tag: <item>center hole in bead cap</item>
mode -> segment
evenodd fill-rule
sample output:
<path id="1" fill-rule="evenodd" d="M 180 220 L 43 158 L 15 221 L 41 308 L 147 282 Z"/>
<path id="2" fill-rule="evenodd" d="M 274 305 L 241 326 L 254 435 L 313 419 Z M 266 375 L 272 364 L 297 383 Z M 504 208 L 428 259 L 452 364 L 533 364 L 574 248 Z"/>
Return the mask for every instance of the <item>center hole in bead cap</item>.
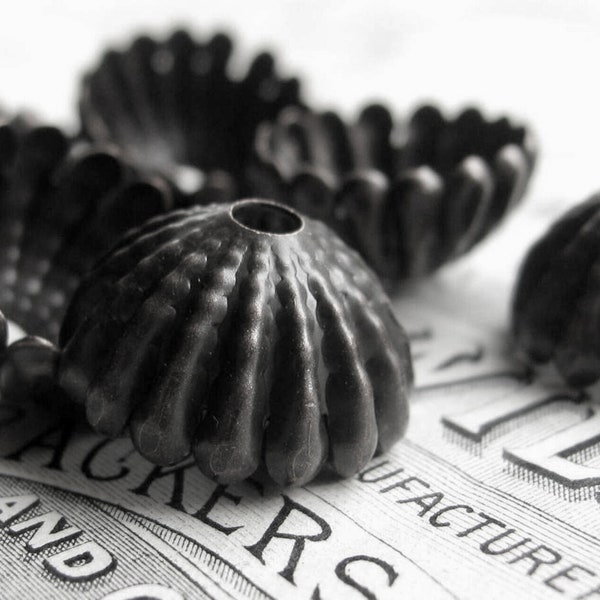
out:
<path id="1" fill-rule="evenodd" d="M 303 222 L 299 215 L 284 207 L 276 204 L 259 200 L 254 201 L 245 201 L 241 202 L 232 208 L 231 214 L 234 220 L 245 227 L 258 232 L 273 234 L 287 234 L 294 233 L 302 229 Z"/>

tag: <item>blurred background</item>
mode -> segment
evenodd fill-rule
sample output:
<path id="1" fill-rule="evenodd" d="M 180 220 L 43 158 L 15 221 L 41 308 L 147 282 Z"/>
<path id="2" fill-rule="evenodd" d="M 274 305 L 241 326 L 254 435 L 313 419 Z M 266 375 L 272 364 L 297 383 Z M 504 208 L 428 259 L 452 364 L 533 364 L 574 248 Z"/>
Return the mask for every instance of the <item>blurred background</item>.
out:
<path id="1" fill-rule="evenodd" d="M 78 76 L 95 64 L 106 45 L 126 46 L 131 36 L 144 31 L 165 34 L 177 26 L 186 26 L 202 37 L 220 28 L 237 36 L 236 57 L 242 64 L 257 51 L 266 47 L 275 51 L 284 70 L 303 78 L 307 99 L 319 107 L 339 109 L 350 115 L 368 100 L 387 102 L 399 117 L 422 101 L 435 101 L 452 112 L 472 103 L 480 105 L 490 116 L 507 113 L 530 122 L 539 138 L 543 154 L 530 196 L 575 201 L 600 187 L 597 147 L 600 134 L 600 91 L 598 63 L 600 56 L 600 4 L 594 0 L 422 0 L 416 2 L 304 0 L 237 1 L 160 0 L 83 2 L 75 0 L 21 0 L 6 7 L 0 23 L 0 104 L 11 110 L 29 108 L 45 120 L 73 126 L 76 122 L 76 103 Z"/>
<path id="2" fill-rule="evenodd" d="M 101 2 L 23 0 L 12 3 L 0 21 L 0 103 L 10 109 L 29 108 L 45 119 L 74 125 L 78 76 L 95 64 L 105 45 L 126 45 L 131 35 L 144 31 L 166 33 L 176 26 L 185 26 L 202 35 L 221 28 L 237 36 L 236 58 L 242 61 L 264 47 L 275 50 L 285 71 L 302 76 L 309 100 L 320 107 L 340 109 L 351 115 L 365 101 L 378 100 L 388 103 L 399 116 L 422 101 L 433 100 L 452 111 L 475 102 L 492 115 L 508 112 L 533 124 L 544 151 L 535 189 L 544 195 L 578 197 L 600 187 L 596 151 L 600 128 L 600 89 L 598 70 L 600 54 L 600 3 L 590 0 L 421 0 L 414 2 L 301 0 L 237 1 L 146 0 L 138 2 L 107 0 Z"/>
<path id="3" fill-rule="evenodd" d="M 450 114 L 476 104 L 491 118 L 506 114 L 530 124 L 539 140 L 541 155 L 524 207 L 514 212 L 504 227 L 472 253 L 476 262 L 487 261 L 485 271 L 494 281 L 501 276 L 503 292 L 494 296 L 504 312 L 507 306 L 506 297 L 523 252 L 556 213 L 600 189 L 599 145 L 600 131 L 600 91 L 598 61 L 600 57 L 600 3 L 595 0 L 422 0 L 416 2 L 305 0 L 219 1 L 165 0 L 83 2 L 75 0 L 22 0 L 12 3 L 0 20 L 0 105 L 10 110 L 28 109 L 45 120 L 75 129 L 77 125 L 77 93 L 80 76 L 97 63 L 102 52 L 109 46 L 126 47 L 134 35 L 144 32 L 165 36 L 176 27 L 186 27 L 202 38 L 220 29 L 236 36 L 234 58 L 241 69 L 258 50 L 269 49 L 276 53 L 281 71 L 302 78 L 306 100 L 321 109 L 336 109 L 351 117 L 367 101 L 385 102 L 399 118 L 424 102 L 435 102 Z M 455 273 L 461 274 L 458 292 L 464 297 L 467 268 L 460 271 L 450 268 L 447 278 L 456 279 Z M 477 266 L 477 287 L 489 287 Z"/>

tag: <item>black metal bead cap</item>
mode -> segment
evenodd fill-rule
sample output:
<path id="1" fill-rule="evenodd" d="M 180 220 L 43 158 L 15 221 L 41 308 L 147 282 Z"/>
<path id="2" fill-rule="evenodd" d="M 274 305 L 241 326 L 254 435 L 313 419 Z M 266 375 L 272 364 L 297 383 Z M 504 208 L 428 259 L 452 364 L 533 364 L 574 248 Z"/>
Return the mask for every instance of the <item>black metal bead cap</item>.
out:
<path id="1" fill-rule="evenodd" d="M 514 294 L 512 312 L 512 327 L 518 348 L 530 361 L 541 363 L 553 361 L 566 381 L 575 387 L 585 387 L 600 379 L 600 194 L 596 194 L 563 215 L 529 251 L 521 267 Z"/>
<path id="2" fill-rule="evenodd" d="M 377 448 L 384 451 L 401 436 L 407 423 L 407 396 L 413 378 L 407 337 L 395 317 L 384 291 L 366 264 L 325 226 L 277 204 L 257 199 L 177 211 L 154 219 L 125 238 L 92 272 L 75 296 L 61 331 L 62 359 L 59 367 L 60 383 L 77 402 L 85 403 L 89 423 L 103 434 L 118 435 L 128 424 L 135 446 L 148 459 L 159 464 L 174 464 L 193 452 L 202 472 L 222 482 L 233 482 L 251 476 L 263 460 L 272 478 L 281 485 L 305 483 L 314 477 L 327 459 L 339 475 L 350 476 L 366 464 Z"/>
<path id="3" fill-rule="evenodd" d="M 56 383 L 56 368 L 58 364 L 59 351 L 57 347 L 47 340 L 36 336 L 27 336 L 8 345 L 8 331 L 7 322 L 4 315 L 0 310 L 0 412 L 3 407 L 10 406 L 12 411 L 15 407 L 24 410 L 33 405 L 49 407 L 55 412 L 67 412 L 73 415 L 73 405 Z"/>
<path id="4" fill-rule="evenodd" d="M 139 174 L 124 161 L 116 150 L 87 144 L 75 143 L 56 127 L 34 125 L 25 118 L 10 119 L 0 116 L 0 306 L 7 316 L 30 333 L 56 341 L 67 303 L 82 276 L 114 243 L 126 230 L 171 207 L 172 201 L 167 186 Z"/>
<path id="5" fill-rule="evenodd" d="M 515 125 L 505 118 L 488 122 L 477 109 L 467 109 L 455 119 L 447 119 L 434 107 L 426 106 L 417 110 L 406 124 L 396 124 L 386 107 L 373 105 L 365 108 L 354 123 L 346 123 L 334 112 L 315 113 L 297 108 L 285 109 L 275 122 L 261 124 L 255 140 L 254 159 L 249 176 L 253 193 L 268 195 L 326 222 L 350 245 L 356 249 L 379 275 L 392 282 L 428 274 L 449 260 L 464 254 L 487 234 L 522 197 L 534 165 L 536 150 L 531 134 L 522 126 Z"/>
<path id="6" fill-rule="evenodd" d="M 0 363 L 5 359 L 6 353 L 8 337 L 8 326 L 6 318 L 4 314 L 0 310 Z"/>
<path id="7" fill-rule="evenodd" d="M 185 31 L 179 30 L 163 41 L 146 36 L 137 37 L 124 51 L 109 50 L 103 57 L 99 65 L 84 78 L 80 98 L 80 114 L 84 131 L 91 139 L 116 143 L 127 151 L 136 163 L 165 175 L 184 191 L 197 191 L 193 196 L 194 201 L 209 202 L 235 199 L 242 190 L 242 176 L 257 125 L 263 120 L 273 118 L 285 106 L 299 103 L 298 79 L 282 78 L 276 73 L 274 57 L 268 53 L 258 54 L 252 61 L 245 75 L 238 79 L 231 77 L 228 71 L 233 46 L 231 38 L 221 32 L 204 41 L 198 41 Z"/>

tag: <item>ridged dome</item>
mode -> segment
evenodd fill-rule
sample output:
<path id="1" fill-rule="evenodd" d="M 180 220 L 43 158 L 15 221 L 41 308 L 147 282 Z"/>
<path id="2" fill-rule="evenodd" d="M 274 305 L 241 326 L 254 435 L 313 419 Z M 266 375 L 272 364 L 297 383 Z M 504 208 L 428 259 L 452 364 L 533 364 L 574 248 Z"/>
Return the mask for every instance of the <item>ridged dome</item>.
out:
<path id="1" fill-rule="evenodd" d="M 75 143 L 56 127 L 36 126 L 24 118 L 8 119 L 0 117 L 0 307 L 8 318 L 16 322 L 29 333 L 56 340 L 66 305 L 82 276 L 114 243 L 126 230 L 171 207 L 173 200 L 160 182 L 143 177 L 125 163 L 114 149 Z"/>
<path id="2" fill-rule="evenodd" d="M 75 400 L 86 404 L 88 421 L 100 432 L 117 436 L 128 424 L 136 447 L 147 459 L 160 464 L 173 464 L 193 452 L 202 472 L 225 483 L 250 477 L 263 459 L 272 478 L 282 485 L 310 481 L 328 458 L 337 473 L 349 477 L 366 464 L 377 448 L 385 450 L 401 436 L 407 423 L 407 395 L 413 379 L 408 342 L 378 281 L 362 260 L 321 223 L 307 219 L 275 203 L 251 200 L 178 211 L 152 220 L 125 238 L 94 270 L 76 294 L 61 331 L 60 383 Z"/>
<path id="3" fill-rule="evenodd" d="M 578 387 L 590 385 L 600 378 L 600 193 L 565 213 L 530 250 L 521 268 L 513 300 L 513 330 L 517 345 L 530 361 L 541 363 L 552 360 L 568 383 Z"/>
<path id="4" fill-rule="evenodd" d="M 265 53 L 256 55 L 243 78 L 235 79 L 228 74 L 232 43 L 228 36 L 218 33 L 206 41 L 198 41 L 180 29 L 165 40 L 156 40 L 146 36 L 139 37 L 124 51 L 107 51 L 96 69 L 85 77 L 81 91 L 80 112 L 84 131 L 91 139 L 116 143 L 129 153 L 135 162 L 147 169 L 154 169 L 167 176 L 186 192 L 199 185 L 199 193 L 194 195 L 194 201 L 210 202 L 226 199 L 233 200 L 242 190 L 241 180 L 257 125 L 263 120 L 273 118 L 285 106 L 298 103 L 298 80 L 278 77 L 272 55 Z"/>
<path id="5" fill-rule="evenodd" d="M 407 125 L 395 124 L 389 111 L 384 106 L 372 105 L 364 109 L 354 123 L 348 124 L 333 112 L 315 113 L 296 108 L 284 110 L 276 121 L 262 124 L 256 136 L 254 158 L 249 177 L 252 193 L 273 197 L 329 224 L 348 244 L 357 249 L 380 276 L 393 282 L 430 273 L 447 261 L 463 254 L 484 237 L 521 198 L 532 171 L 536 152 L 530 133 L 506 119 L 487 121 L 477 109 L 466 110 L 455 119 L 449 121 L 434 107 L 425 106 L 414 113 Z"/>

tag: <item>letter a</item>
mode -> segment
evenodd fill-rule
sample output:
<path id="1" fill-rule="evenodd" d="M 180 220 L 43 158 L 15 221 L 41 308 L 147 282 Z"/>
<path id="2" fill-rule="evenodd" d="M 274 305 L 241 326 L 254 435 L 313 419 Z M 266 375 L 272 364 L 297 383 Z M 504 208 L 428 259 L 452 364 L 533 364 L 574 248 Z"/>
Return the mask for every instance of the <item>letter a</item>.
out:
<path id="1" fill-rule="evenodd" d="M 6 525 L 35 506 L 39 501 L 38 497 L 34 495 L 23 495 L 19 496 L 0 497 L 0 525 Z"/>

